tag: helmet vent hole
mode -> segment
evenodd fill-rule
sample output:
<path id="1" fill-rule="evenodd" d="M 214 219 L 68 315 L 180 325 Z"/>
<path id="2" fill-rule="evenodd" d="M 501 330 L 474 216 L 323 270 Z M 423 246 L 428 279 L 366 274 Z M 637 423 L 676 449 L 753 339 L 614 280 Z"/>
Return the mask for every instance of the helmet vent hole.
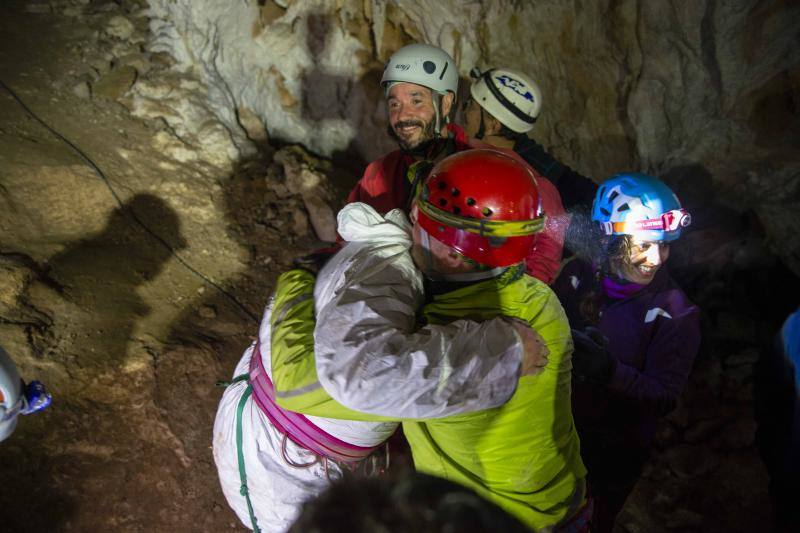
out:
<path id="1" fill-rule="evenodd" d="M 617 210 L 619 212 L 630 210 L 630 207 L 627 202 L 624 204 L 620 205 Z"/>
<path id="2" fill-rule="evenodd" d="M 438 189 L 443 190 L 447 188 L 447 184 L 443 181 L 439 181 L 437 185 Z"/>
<path id="3" fill-rule="evenodd" d="M 617 191 L 613 191 L 609 196 L 609 200 L 612 201 L 618 196 L 619 196 L 619 192 Z"/>
<path id="4" fill-rule="evenodd" d="M 490 208 L 486 207 L 482 209 L 482 212 L 483 216 L 488 217 L 490 217 L 493 213 L 493 212 Z"/>
<path id="5" fill-rule="evenodd" d="M 453 213 L 457 215 L 459 215 L 461 213 L 461 209 L 457 206 L 454 206 L 453 209 Z"/>
<path id="6" fill-rule="evenodd" d="M 432 74 L 434 73 L 436 69 L 436 65 L 434 62 L 430 61 L 425 61 L 423 64 L 423 68 L 426 73 L 428 74 Z"/>
<path id="7" fill-rule="evenodd" d="M 454 197 L 456 197 L 460 195 L 460 192 L 457 188 L 453 188 L 451 191 L 451 195 Z"/>
<path id="8" fill-rule="evenodd" d="M 606 209 L 601 207 L 600 210 L 605 216 L 610 216 L 610 212 Z"/>
<path id="9" fill-rule="evenodd" d="M 469 206 L 474 206 L 476 203 L 475 199 L 470 197 L 469 196 L 466 200 L 466 204 Z"/>
<path id="10" fill-rule="evenodd" d="M 447 205 L 447 200 L 443 198 L 440 198 L 438 202 L 441 207 L 443 207 Z"/>

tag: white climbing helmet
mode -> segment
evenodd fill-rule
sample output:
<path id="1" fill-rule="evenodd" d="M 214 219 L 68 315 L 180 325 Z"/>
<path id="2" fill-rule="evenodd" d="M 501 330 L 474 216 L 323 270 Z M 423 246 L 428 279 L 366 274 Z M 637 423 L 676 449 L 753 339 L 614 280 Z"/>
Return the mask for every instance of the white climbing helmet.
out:
<path id="1" fill-rule="evenodd" d="M 531 130 L 540 111 L 542 98 L 540 89 L 532 79 L 522 73 L 508 69 L 491 69 L 482 73 L 474 68 L 471 75 L 477 79 L 472 84 L 470 90 L 472 98 L 484 109 L 505 126 L 517 133 L 525 133 Z"/>
<path id="2" fill-rule="evenodd" d="M 391 56 L 384 69 L 381 81 L 381 85 L 387 92 L 393 83 L 402 82 L 408 82 L 423 86 L 443 95 L 452 92 L 455 96 L 457 92 L 459 75 L 458 70 L 452 57 L 446 51 L 431 45 L 418 43 L 408 45 L 398 50 Z"/>
<path id="3" fill-rule="evenodd" d="M 23 383 L 15 365 L 13 361 L 3 348 L 0 346 L 0 442 L 6 439 L 15 429 L 19 415 L 24 403 L 23 394 Z"/>

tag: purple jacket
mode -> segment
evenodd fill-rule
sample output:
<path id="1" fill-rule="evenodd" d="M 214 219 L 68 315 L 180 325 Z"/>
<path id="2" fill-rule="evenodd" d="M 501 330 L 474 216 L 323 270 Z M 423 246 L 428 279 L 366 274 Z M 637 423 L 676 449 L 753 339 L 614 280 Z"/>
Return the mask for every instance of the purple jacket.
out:
<path id="1" fill-rule="evenodd" d="M 609 339 L 608 349 L 618 363 L 607 385 L 573 384 L 573 410 L 578 429 L 592 430 L 614 435 L 630 447 L 650 447 L 658 419 L 673 409 L 686 384 L 700 343 L 699 310 L 686 296 L 662 267 L 649 285 L 633 295 L 618 301 L 603 297 L 598 329 Z M 588 325 L 580 310 L 580 302 L 588 291 L 602 291 L 589 264 L 575 259 L 564 267 L 553 288 L 561 301 L 573 328 L 582 329 Z"/>

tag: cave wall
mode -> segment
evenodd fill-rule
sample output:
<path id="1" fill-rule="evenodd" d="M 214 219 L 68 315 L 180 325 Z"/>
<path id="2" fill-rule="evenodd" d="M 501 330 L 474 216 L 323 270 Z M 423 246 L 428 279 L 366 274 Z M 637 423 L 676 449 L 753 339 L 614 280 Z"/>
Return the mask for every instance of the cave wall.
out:
<path id="1" fill-rule="evenodd" d="M 455 57 L 465 84 L 471 67 L 508 66 L 528 72 L 542 85 L 544 110 L 532 134 L 571 167 L 598 179 L 628 168 L 663 174 L 675 168 L 703 168 L 711 174 L 717 194 L 737 209 L 756 210 L 777 252 L 800 273 L 800 239 L 791 227 L 800 204 L 797 103 L 800 78 L 800 6 L 797 2 L 744 0 L 655 1 L 613 0 L 586 2 L 492 0 L 480 2 L 417 0 L 257 1 L 217 2 L 213 0 L 150 0 L 151 49 L 170 53 L 177 61 L 177 69 L 196 73 L 205 84 L 209 99 L 205 103 L 228 130 L 230 141 L 225 151 L 234 157 L 251 152 L 255 143 L 269 139 L 299 143 L 327 157 L 343 150 L 369 160 L 391 149 L 378 82 L 384 62 L 393 51 L 408 42 L 423 41 L 441 46 Z M 219 139 L 207 141 L 208 149 L 219 149 Z"/>

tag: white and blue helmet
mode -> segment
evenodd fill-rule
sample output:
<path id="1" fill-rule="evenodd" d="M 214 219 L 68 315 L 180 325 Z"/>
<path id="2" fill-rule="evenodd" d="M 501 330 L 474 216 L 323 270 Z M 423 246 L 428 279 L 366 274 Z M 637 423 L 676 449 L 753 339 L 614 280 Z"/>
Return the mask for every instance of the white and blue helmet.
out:
<path id="1" fill-rule="evenodd" d="M 606 235 L 632 235 L 644 241 L 673 241 L 679 237 L 682 229 L 691 223 L 691 216 L 682 206 L 673 191 L 658 178 L 640 173 L 621 173 L 610 178 L 598 187 L 592 209 L 592 219 L 600 224 Z"/>
<path id="2" fill-rule="evenodd" d="M 541 109 L 542 101 L 541 91 L 537 85 L 531 78 L 513 69 L 489 69 L 482 73 L 474 68 L 471 75 L 477 79 L 471 85 L 470 92 L 473 99 L 484 109 L 502 124 L 516 133 L 526 133 L 532 129 Z"/>

